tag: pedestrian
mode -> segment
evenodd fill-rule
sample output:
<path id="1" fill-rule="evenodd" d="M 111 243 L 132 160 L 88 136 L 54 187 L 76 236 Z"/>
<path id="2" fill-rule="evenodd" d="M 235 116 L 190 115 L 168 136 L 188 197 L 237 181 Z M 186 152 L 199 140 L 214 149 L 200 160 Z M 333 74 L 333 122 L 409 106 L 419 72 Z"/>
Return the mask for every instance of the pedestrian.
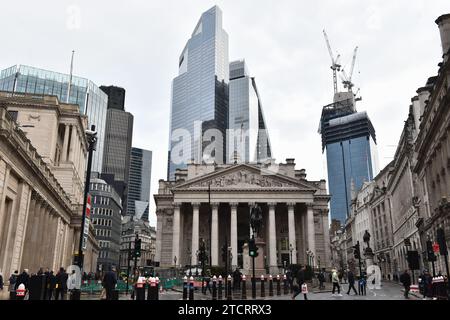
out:
<path id="1" fill-rule="evenodd" d="M 358 282 L 358 291 L 359 295 L 366 295 L 366 278 L 364 273 L 361 275 L 360 276 Z"/>
<path id="2" fill-rule="evenodd" d="M 341 296 L 343 295 L 340 292 L 340 281 L 338 273 L 336 269 L 333 269 L 332 272 L 332 285 L 333 283 L 332 293 L 333 297 L 335 294 L 335 290 L 337 287 L 338 294 L 336 295 Z"/>
<path id="3" fill-rule="evenodd" d="M 319 290 L 321 290 L 325 289 L 324 283 L 325 281 L 324 271 L 323 269 L 319 272 L 318 276 L 319 286 Z"/>
<path id="4" fill-rule="evenodd" d="M 404 295 L 406 299 L 409 299 L 409 294 L 411 283 L 411 277 L 408 272 L 408 270 L 405 270 L 403 274 L 400 277 L 400 281 L 404 287 Z"/>
<path id="5" fill-rule="evenodd" d="M 59 297 L 61 297 L 61 300 L 65 300 L 65 296 L 67 289 L 67 282 L 68 276 L 63 267 L 62 266 L 56 276 L 55 296 L 55 300 L 59 300 Z"/>
<path id="6" fill-rule="evenodd" d="M 205 295 L 208 289 L 210 293 L 212 293 L 211 286 L 210 287 L 211 276 L 211 272 L 208 268 L 205 274 L 205 285 L 203 289 L 205 291 L 203 292 Z"/>
<path id="7" fill-rule="evenodd" d="M 25 288 L 25 295 L 26 295 L 29 288 L 29 280 L 30 278 L 29 271 L 28 269 L 24 269 L 22 273 L 17 277 L 17 280 L 15 286 L 15 292 L 21 283 L 22 284 L 23 284 Z"/>
<path id="8" fill-rule="evenodd" d="M 48 300 L 52 300 L 55 290 L 57 282 L 57 279 L 53 271 L 50 271 L 49 274 L 47 281 L 47 296 Z"/>
<path id="9" fill-rule="evenodd" d="M 293 299 L 295 299 L 298 294 L 303 293 L 304 297 L 304 300 L 308 300 L 307 295 L 307 290 L 305 290 L 306 286 L 305 279 L 305 273 L 306 267 L 304 266 L 302 266 L 298 272 L 297 275 L 296 279 L 297 281 L 296 285 L 294 285 L 294 294 L 292 298 Z"/>
<path id="10" fill-rule="evenodd" d="M 3 290 L 4 284 L 3 275 L 0 271 L 0 290 Z"/>
<path id="11" fill-rule="evenodd" d="M 287 272 L 286 273 L 286 277 L 289 284 L 289 287 L 292 293 L 293 290 L 293 286 L 294 286 L 293 282 L 294 280 L 293 278 L 291 269 L 289 268 Z"/>
<path id="12" fill-rule="evenodd" d="M 114 299 L 113 292 L 115 289 L 117 283 L 117 279 L 115 267 L 111 267 L 105 274 L 102 283 L 104 290 L 105 288 L 106 294 L 106 300 L 112 300 Z"/>
<path id="13" fill-rule="evenodd" d="M 233 273 L 233 290 L 236 290 L 240 289 L 241 273 L 237 267 Z"/>
<path id="14" fill-rule="evenodd" d="M 71 301 L 72 300 L 74 293 L 74 291 L 79 290 L 80 288 L 81 283 L 78 283 L 77 278 L 76 271 L 72 269 L 72 273 L 68 276 L 67 283 L 67 289 L 70 293 L 71 297 Z"/>
<path id="15" fill-rule="evenodd" d="M 354 285 L 355 281 L 355 278 L 353 272 L 350 270 L 348 270 L 347 274 L 347 278 L 349 287 L 347 293 L 347 295 L 349 295 L 352 288 L 355 293 L 355 295 L 358 295 L 357 291 Z"/>
<path id="16" fill-rule="evenodd" d="M 16 296 L 16 282 L 19 275 L 18 272 L 18 270 L 15 270 L 13 274 L 12 273 L 9 279 L 9 286 L 10 300 L 15 300 Z"/>

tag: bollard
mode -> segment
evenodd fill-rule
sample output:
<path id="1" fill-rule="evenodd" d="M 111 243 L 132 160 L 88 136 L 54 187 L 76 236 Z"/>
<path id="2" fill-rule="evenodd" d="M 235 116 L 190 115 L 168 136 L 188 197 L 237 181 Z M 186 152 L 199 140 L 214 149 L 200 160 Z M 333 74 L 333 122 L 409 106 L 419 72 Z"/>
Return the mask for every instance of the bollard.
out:
<path id="1" fill-rule="evenodd" d="M 284 289 L 284 295 L 287 295 L 288 293 L 288 285 L 287 276 L 285 275 L 283 275 Z"/>
<path id="2" fill-rule="evenodd" d="M 212 281 L 213 282 L 212 287 L 212 300 L 217 300 L 217 278 L 214 274 Z"/>
<path id="3" fill-rule="evenodd" d="M 147 296 L 147 300 L 153 300 L 155 299 L 155 295 L 154 291 L 156 284 L 155 278 L 151 277 L 150 276 L 147 282 L 148 283 Z"/>
<path id="4" fill-rule="evenodd" d="M 252 293 L 252 299 L 256 299 L 256 277 L 255 279 L 252 275 L 251 279 Z"/>
<path id="5" fill-rule="evenodd" d="M 146 283 L 145 277 L 139 276 L 136 285 L 136 300 L 145 300 L 145 281 Z"/>
<path id="6" fill-rule="evenodd" d="M 244 275 L 242 275 L 242 293 L 241 298 L 242 300 L 246 300 L 247 299 L 246 286 L 246 276 Z"/>
<path id="7" fill-rule="evenodd" d="M 155 293 L 155 300 L 159 300 L 159 277 L 156 277 L 155 280 L 156 284 Z"/>
<path id="8" fill-rule="evenodd" d="M 233 295 L 232 288 L 232 284 L 231 286 L 232 280 L 230 279 L 232 279 L 231 275 L 228 275 L 227 280 L 227 300 L 232 300 L 232 293 Z"/>
<path id="9" fill-rule="evenodd" d="M 221 274 L 218 279 L 219 282 L 218 283 L 219 286 L 218 291 L 218 300 L 222 300 L 223 296 L 223 282 L 222 284 L 223 280 Z"/>
<path id="10" fill-rule="evenodd" d="M 188 282 L 187 277 L 186 275 L 183 279 L 183 300 L 187 300 L 188 296 Z"/>
<path id="11" fill-rule="evenodd" d="M 281 294 L 281 281 L 279 273 L 276 278 L 277 280 L 277 296 L 280 296 Z"/>
<path id="12" fill-rule="evenodd" d="M 189 300 L 194 300 L 194 279 L 191 275 L 190 279 L 189 290 Z"/>
<path id="13" fill-rule="evenodd" d="M 269 296 L 272 297 L 273 295 L 273 279 L 272 275 L 269 275 Z"/>
<path id="14" fill-rule="evenodd" d="M 264 284 L 265 280 L 264 275 L 261 275 L 261 297 L 265 297 L 265 288 Z"/>

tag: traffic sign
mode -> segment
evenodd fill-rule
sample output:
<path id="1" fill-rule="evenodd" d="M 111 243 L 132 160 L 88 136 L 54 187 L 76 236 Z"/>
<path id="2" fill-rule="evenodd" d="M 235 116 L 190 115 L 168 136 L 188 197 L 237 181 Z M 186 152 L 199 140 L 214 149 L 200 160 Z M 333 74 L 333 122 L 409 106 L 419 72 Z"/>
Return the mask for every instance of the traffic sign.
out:
<path id="1" fill-rule="evenodd" d="M 433 252 L 435 252 L 435 253 L 439 252 L 440 248 L 439 249 L 439 244 L 436 242 L 434 242 L 433 245 Z"/>

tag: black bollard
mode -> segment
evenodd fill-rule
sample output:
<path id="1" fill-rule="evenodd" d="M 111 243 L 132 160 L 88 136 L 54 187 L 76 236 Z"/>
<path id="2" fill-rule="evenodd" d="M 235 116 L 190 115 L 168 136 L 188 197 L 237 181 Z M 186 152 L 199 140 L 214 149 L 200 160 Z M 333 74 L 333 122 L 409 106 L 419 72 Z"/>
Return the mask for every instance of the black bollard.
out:
<path id="1" fill-rule="evenodd" d="M 280 296 L 281 294 L 281 282 L 280 275 L 277 275 L 277 296 Z"/>
<path id="2" fill-rule="evenodd" d="M 246 277 L 244 274 L 242 277 L 242 293 L 241 298 L 242 300 L 246 300 L 247 299 L 246 286 Z"/>
<path id="3" fill-rule="evenodd" d="M 272 297 L 273 295 L 273 279 L 272 275 L 269 275 L 269 296 Z"/>
<path id="4" fill-rule="evenodd" d="M 145 278 L 143 277 L 139 277 L 137 283 L 135 284 L 136 292 L 136 300 L 145 300 Z"/>
<path id="5" fill-rule="evenodd" d="M 194 280 L 192 276 L 190 277 L 189 294 L 189 300 L 194 300 Z"/>
<path id="6" fill-rule="evenodd" d="M 219 285 L 218 290 L 218 300 L 222 300 L 223 296 L 223 280 L 221 275 L 219 276 L 218 285 Z"/>
<path id="7" fill-rule="evenodd" d="M 288 281 L 286 275 L 283 276 L 284 288 L 284 295 L 287 295 L 288 293 Z"/>
<path id="8" fill-rule="evenodd" d="M 261 275 L 261 297 L 265 297 L 265 288 L 264 284 L 265 280 L 264 275 Z"/>
<path id="9" fill-rule="evenodd" d="M 217 300 L 217 278 L 215 275 L 212 280 L 212 300 Z"/>
<path id="10" fill-rule="evenodd" d="M 188 281 L 186 275 L 183 280 L 184 280 L 183 283 L 183 300 L 187 300 L 188 296 Z"/>
<path id="11" fill-rule="evenodd" d="M 227 300 L 232 300 L 232 294 L 233 296 L 232 287 L 232 279 L 230 274 L 227 278 Z"/>

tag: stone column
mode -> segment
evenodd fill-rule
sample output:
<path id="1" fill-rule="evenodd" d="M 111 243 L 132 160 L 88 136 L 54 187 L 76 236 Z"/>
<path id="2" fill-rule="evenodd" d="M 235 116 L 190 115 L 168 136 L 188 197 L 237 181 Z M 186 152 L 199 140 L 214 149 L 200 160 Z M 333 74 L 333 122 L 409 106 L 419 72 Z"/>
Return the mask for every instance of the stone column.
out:
<path id="1" fill-rule="evenodd" d="M 68 148 L 69 138 L 69 132 L 70 128 L 69 124 L 65 124 L 65 130 L 63 143 L 62 154 L 62 161 L 67 161 Z"/>
<path id="2" fill-rule="evenodd" d="M 233 271 L 237 266 L 238 245 L 237 224 L 237 211 L 238 203 L 230 203 L 231 211 L 230 218 L 231 216 L 230 227 L 230 242 L 232 258 L 231 261 L 231 267 Z"/>
<path id="3" fill-rule="evenodd" d="M 174 203 L 173 206 L 173 232 L 172 253 L 172 262 L 174 262 L 175 267 L 181 262 L 180 251 L 180 217 L 181 203 Z M 175 263 L 175 258 L 177 259 L 177 263 Z"/>
<path id="4" fill-rule="evenodd" d="M 324 230 L 323 231 L 324 235 L 325 249 L 325 253 L 323 258 L 321 262 L 321 267 L 329 267 L 329 261 L 331 260 L 330 245 L 330 237 L 326 235 L 329 235 L 329 228 L 328 209 L 324 209 L 322 213 L 323 225 Z"/>
<path id="5" fill-rule="evenodd" d="M 197 256 L 197 252 L 199 248 L 199 211 L 200 203 L 192 203 L 193 210 L 192 227 L 192 243 L 191 247 L 192 261 L 192 265 L 197 265 L 198 261 Z"/>
<path id="6" fill-rule="evenodd" d="M 275 215 L 275 211 L 276 203 L 268 203 L 269 209 L 269 260 L 269 264 L 270 272 L 272 273 L 277 272 L 276 270 L 278 269 L 277 264 L 276 240 L 276 227 L 275 223 L 276 223 Z"/>
<path id="7" fill-rule="evenodd" d="M 295 223 L 295 218 L 294 213 L 295 207 L 295 203 L 289 203 L 287 204 L 288 208 L 288 219 L 289 249 L 293 248 L 292 253 L 290 251 L 290 255 L 292 258 L 291 264 L 297 264 L 297 244 L 296 240 Z"/>
<path id="8" fill-rule="evenodd" d="M 308 235 L 307 233 L 308 243 L 308 249 L 313 252 L 314 255 L 316 255 L 315 238 L 314 220 L 313 207 L 313 203 L 307 203 L 307 229 Z"/>
<path id="9" fill-rule="evenodd" d="M 161 258 L 162 238 L 162 231 L 163 217 L 164 213 L 163 209 L 157 209 L 156 213 L 157 217 L 157 221 L 156 240 L 156 250 L 155 261 L 162 263 L 161 262 Z"/>
<path id="10" fill-rule="evenodd" d="M 219 234 L 218 213 L 219 203 L 211 203 L 212 210 L 211 225 L 211 265 L 214 266 L 218 266 L 219 264 L 219 243 L 218 238 Z"/>
<path id="11" fill-rule="evenodd" d="M 75 144 L 77 132 L 76 131 L 76 127 L 75 125 L 71 125 L 71 134 L 69 150 L 69 160 L 75 163 L 74 158 L 75 151 L 76 149 Z"/>

